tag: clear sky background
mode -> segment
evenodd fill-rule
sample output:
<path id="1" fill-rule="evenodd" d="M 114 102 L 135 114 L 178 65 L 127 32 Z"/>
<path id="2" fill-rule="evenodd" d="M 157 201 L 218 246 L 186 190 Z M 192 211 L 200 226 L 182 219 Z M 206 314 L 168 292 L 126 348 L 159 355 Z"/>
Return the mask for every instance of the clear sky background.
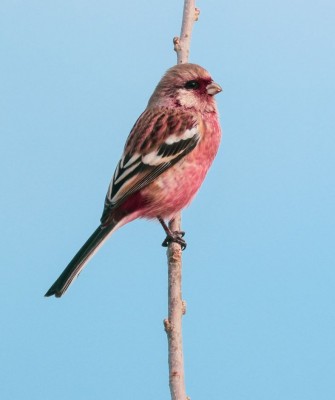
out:
<path id="1" fill-rule="evenodd" d="M 107 188 L 127 136 L 162 74 L 176 62 L 171 39 L 181 31 L 182 1 L 98 1 L 74 0 L 44 1 L 2 0 L 0 4 L 0 57 L 1 205 L 0 399 L 5 400 L 169 399 L 166 337 L 162 322 L 167 313 L 167 274 L 165 251 L 160 245 L 165 236 L 159 224 L 138 220 L 118 231 L 99 252 L 63 298 L 43 298 L 45 292 L 98 224 Z M 218 157 L 193 205 L 182 214 L 188 247 L 184 254 L 183 294 L 189 308 L 183 321 L 187 393 L 194 399 L 265 400 L 333 400 L 335 396 L 335 260 L 334 252 L 335 150 L 335 4 L 333 0 L 229 1 L 198 1 L 202 16 L 194 28 L 190 61 L 202 64 L 225 89 L 217 98 L 224 134 Z"/>

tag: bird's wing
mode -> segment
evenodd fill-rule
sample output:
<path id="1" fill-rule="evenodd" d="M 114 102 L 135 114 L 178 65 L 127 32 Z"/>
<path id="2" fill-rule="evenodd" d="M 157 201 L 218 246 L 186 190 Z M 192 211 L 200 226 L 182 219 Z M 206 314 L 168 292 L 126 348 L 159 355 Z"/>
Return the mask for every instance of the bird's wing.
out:
<path id="1" fill-rule="evenodd" d="M 148 109 L 138 119 L 133 128 L 126 143 L 124 152 L 118 164 L 106 195 L 105 206 L 101 221 L 103 222 L 108 216 L 110 210 L 120 205 L 127 197 L 153 182 L 154 179 L 180 160 L 193 150 L 197 145 L 200 139 L 200 122 L 194 114 L 165 109 Z"/>

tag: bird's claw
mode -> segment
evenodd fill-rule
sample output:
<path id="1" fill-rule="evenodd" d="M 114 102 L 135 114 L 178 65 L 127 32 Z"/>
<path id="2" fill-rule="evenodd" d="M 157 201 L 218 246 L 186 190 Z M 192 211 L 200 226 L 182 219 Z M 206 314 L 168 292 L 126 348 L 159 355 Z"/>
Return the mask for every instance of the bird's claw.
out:
<path id="1" fill-rule="evenodd" d="M 185 232 L 183 231 L 173 231 L 175 232 L 171 232 L 171 234 L 168 234 L 162 244 L 163 247 L 168 247 L 169 244 L 173 242 L 178 243 L 181 247 L 182 250 L 185 250 L 187 246 L 187 244 L 183 237 L 185 234 Z"/>

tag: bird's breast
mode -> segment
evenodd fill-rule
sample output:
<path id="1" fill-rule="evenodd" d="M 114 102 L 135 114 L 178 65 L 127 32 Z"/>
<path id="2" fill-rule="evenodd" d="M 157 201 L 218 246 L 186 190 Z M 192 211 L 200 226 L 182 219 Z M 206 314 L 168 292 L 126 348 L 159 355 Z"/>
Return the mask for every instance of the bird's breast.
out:
<path id="1" fill-rule="evenodd" d="M 155 181 L 142 190 L 142 194 L 146 199 L 147 208 L 144 216 L 148 218 L 154 218 L 158 215 L 167 219 L 172 217 L 190 203 L 202 184 L 209 169 L 214 159 L 219 147 L 221 135 L 220 127 L 217 118 L 211 119 L 203 121 L 201 140 L 195 149 L 173 166 L 157 177 Z"/>

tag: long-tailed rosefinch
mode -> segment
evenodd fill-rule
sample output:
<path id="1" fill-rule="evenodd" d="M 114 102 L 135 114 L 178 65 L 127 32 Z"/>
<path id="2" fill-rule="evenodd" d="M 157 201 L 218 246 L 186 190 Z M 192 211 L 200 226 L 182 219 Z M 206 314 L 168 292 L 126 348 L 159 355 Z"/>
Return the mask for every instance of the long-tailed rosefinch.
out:
<path id="1" fill-rule="evenodd" d="M 222 90 L 205 69 L 195 64 L 180 64 L 169 69 L 159 83 L 151 97 L 145 110 L 134 125 L 126 142 L 124 152 L 117 166 L 107 193 L 100 224 L 45 295 L 61 297 L 90 259 L 109 236 L 121 226 L 137 218 L 159 219 L 167 235 L 163 245 L 167 245 L 172 241 L 180 243 L 182 247 L 187 246 L 180 232 L 171 232 L 164 220 L 169 220 L 190 203 L 201 185 L 219 147 L 221 133 L 214 95 Z"/>

